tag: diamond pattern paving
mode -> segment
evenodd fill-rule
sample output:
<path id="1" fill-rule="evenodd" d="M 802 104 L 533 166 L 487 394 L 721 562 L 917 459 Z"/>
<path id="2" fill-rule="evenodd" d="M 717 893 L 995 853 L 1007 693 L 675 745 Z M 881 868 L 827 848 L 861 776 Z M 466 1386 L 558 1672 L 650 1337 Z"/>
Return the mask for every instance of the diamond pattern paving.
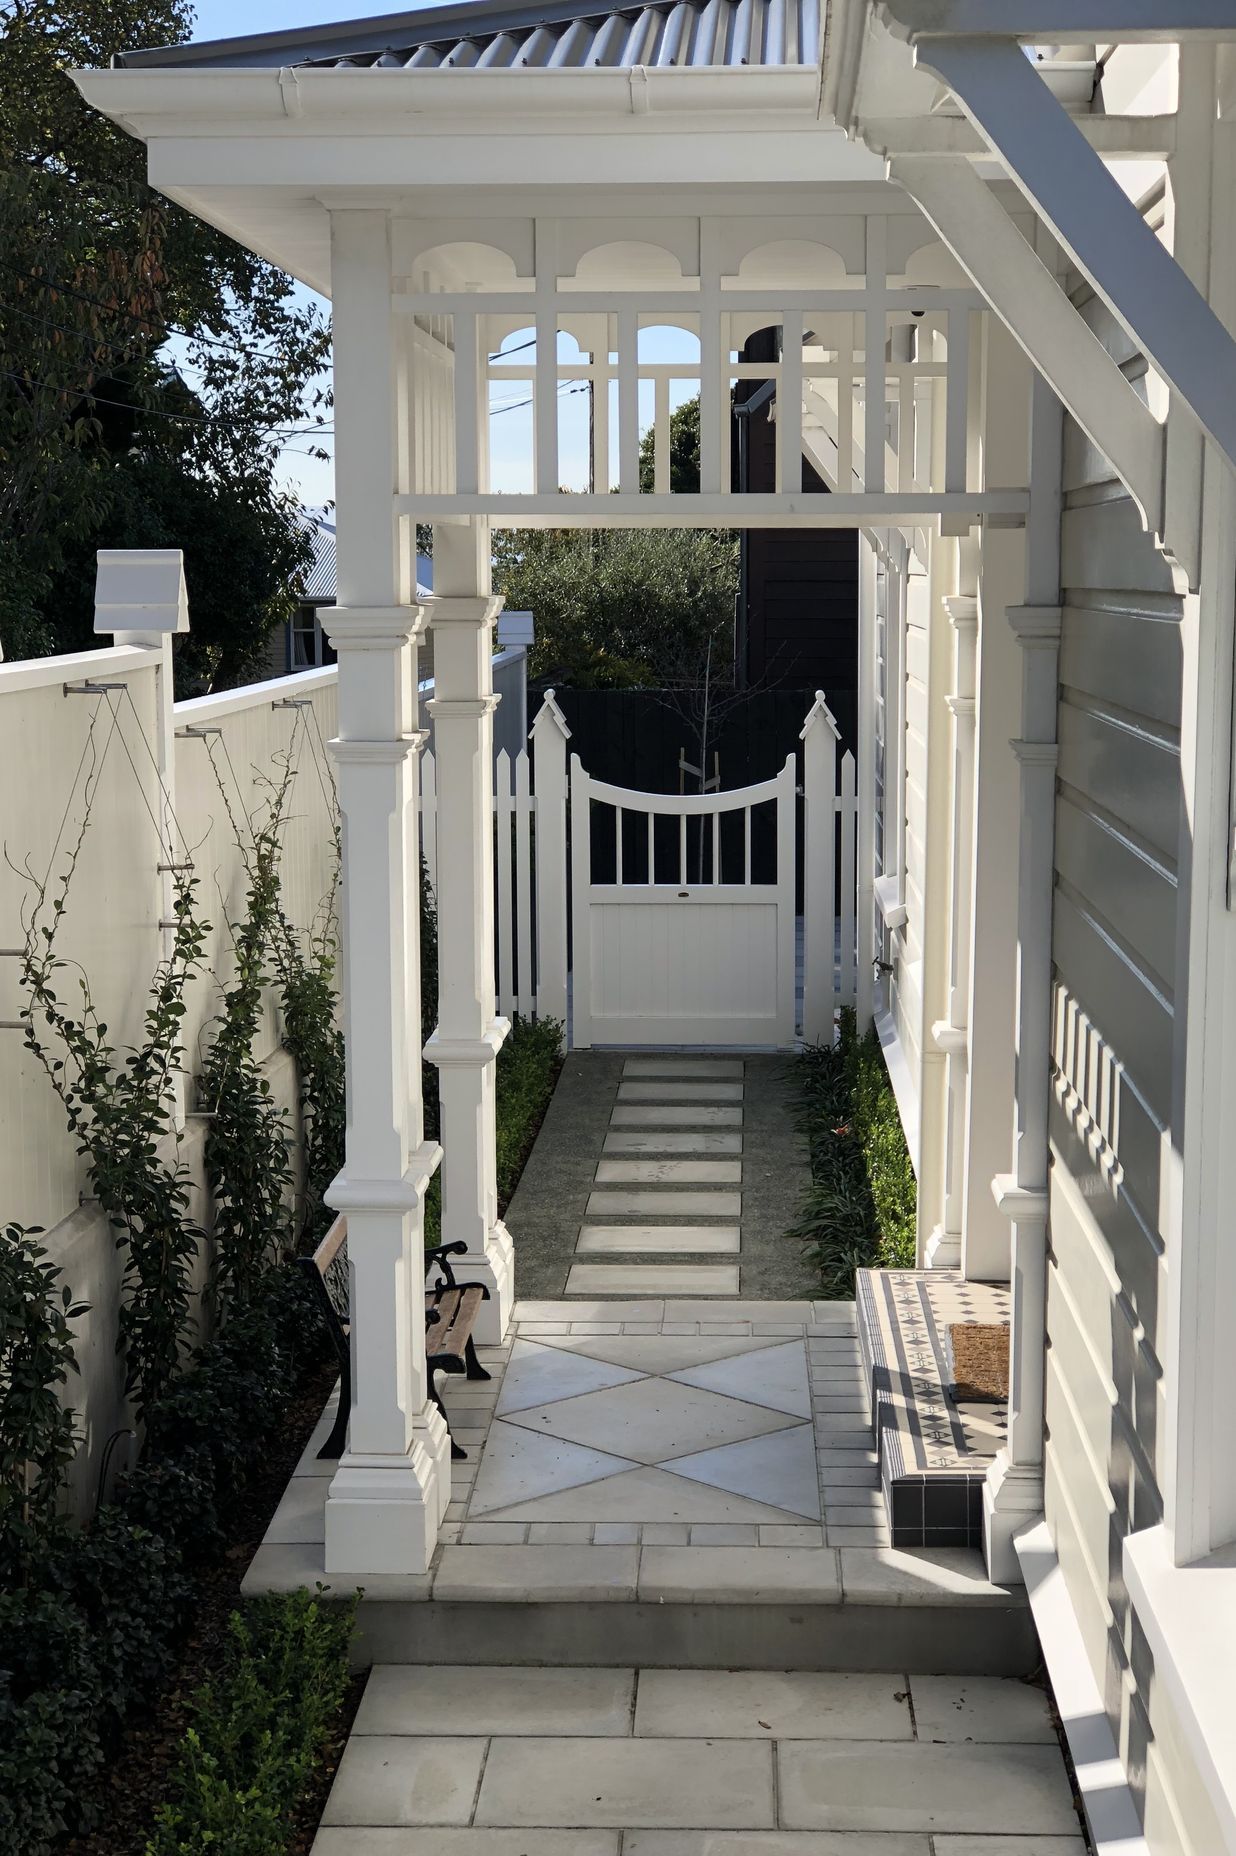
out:
<path id="1" fill-rule="evenodd" d="M 793 1424 L 793 1418 L 693 1386 L 658 1378 L 644 1379 L 521 1411 L 514 1421 L 542 1433 L 651 1464 L 769 1433 Z"/>

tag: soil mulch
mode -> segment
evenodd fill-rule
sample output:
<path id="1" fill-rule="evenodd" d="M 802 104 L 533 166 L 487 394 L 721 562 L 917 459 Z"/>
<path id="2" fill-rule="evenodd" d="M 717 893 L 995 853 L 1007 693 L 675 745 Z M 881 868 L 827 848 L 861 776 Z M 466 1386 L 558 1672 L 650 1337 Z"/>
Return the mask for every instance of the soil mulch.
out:
<path id="1" fill-rule="evenodd" d="M 308 1439 L 318 1421 L 335 1378 L 335 1367 L 326 1363 L 313 1372 L 277 1430 L 271 1433 L 263 1470 L 233 1504 L 228 1517 L 229 1543 L 219 1561 L 197 1572 L 198 1596 L 192 1630 L 182 1649 L 179 1665 L 167 1689 L 158 1697 L 155 1717 L 133 1724 L 117 1752 L 99 1798 L 100 1827 L 67 1843 L 64 1856 L 142 1856 L 153 1830 L 156 1808 L 166 1799 L 169 1774 L 187 1725 L 187 1707 L 195 1691 L 222 1666 L 226 1651 L 228 1618 L 240 1606 L 240 1582 L 261 1541 Z M 314 1792 L 304 1801 L 288 1856 L 307 1856 L 365 1684 L 365 1674 L 358 1674 L 351 1683 L 330 1751 L 317 1770 Z"/>
<path id="2" fill-rule="evenodd" d="M 948 1333 L 953 1375 L 950 1395 L 955 1402 L 1005 1402 L 1009 1395 L 1009 1328 L 1007 1324 L 951 1324 Z"/>

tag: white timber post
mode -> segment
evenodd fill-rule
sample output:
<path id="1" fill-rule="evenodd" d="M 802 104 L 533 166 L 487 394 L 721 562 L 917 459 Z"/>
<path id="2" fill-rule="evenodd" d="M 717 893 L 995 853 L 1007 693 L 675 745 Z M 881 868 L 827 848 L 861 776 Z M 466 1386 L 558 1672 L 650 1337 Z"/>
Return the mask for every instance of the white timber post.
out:
<path id="1" fill-rule="evenodd" d="M 835 882 L 838 829 L 837 796 L 837 753 L 840 732 L 822 691 L 818 691 L 801 733 L 804 761 L 804 967 L 803 1038 L 808 1045 L 833 1041 L 836 994 L 837 920 Z"/>
<path id="2" fill-rule="evenodd" d="M 1009 1282 L 1011 1234 L 992 1197 L 991 1180 L 1007 1167 L 1016 1083 L 1014 1010 L 1018 937 L 1018 848 L 1020 836 L 1020 774 L 1008 742 L 1024 733 L 1021 706 L 1023 655 L 1004 615 L 1026 597 L 1026 544 L 1021 530 L 989 528 L 983 530 L 978 575 L 977 743 L 971 838 L 969 1001 L 969 1078 L 965 1111 L 965 1161 L 961 1267 L 968 1281 Z M 995 316 L 985 315 L 978 349 L 982 367 L 982 452 L 985 487 L 1030 481 L 1031 371 L 1017 343 Z"/>
<path id="3" fill-rule="evenodd" d="M 445 1243 L 465 1242 L 468 1250 L 456 1263 L 465 1278 L 489 1287 L 474 1333 L 483 1344 L 499 1344 L 505 1335 L 514 1301 L 514 1253 L 511 1238 L 498 1215 L 496 1161 L 496 1060 L 510 1023 L 497 1015 L 494 962 L 494 839 L 493 712 L 497 702 L 492 683 L 493 628 L 502 602 L 490 593 L 490 537 L 487 523 L 475 519 L 464 525 L 434 525 L 434 597 L 427 604 L 433 631 L 435 696 L 428 706 L 434 723 L 439 843 L 439 990 L 437 1027 L 424 1054 L 438 1068 L 443 1150 L 442 1238 Z"/>
<path id="4" fill-rule="evenodd" d="M 572 735 L 553 694 L 549 689 L 530 731 L 534 752 L 536 842 L 535 847 L 536 937 L 536 1004 L 538 1018 L 559 1020 L 566 1035 L 568 1001 L 567 970 L 567 743 Z"/>
<path id="5" fill-rule="evenodd" d="M 338 656 L 339 736 L 330 746 L 337 765 L 343 841 L 341 914 L 344 1027 L 347 1065 L 347 1123 L 344 1167 L 327 1193 L 328 1203 L 347 1216 L 351 1288 L 352 1410 L 347 1449 L 332 1482 L 326 1505 L 326 1571 L 344 1576 L 427 1572 L 450 1490 L 449 1436 L 428 1395 L 424 1332 L 423 1201 L 441 1150 L 424 1142 L 419 1051 L 419 863 L 416 821 L 415 639 L 423 616 L 414 604 L 407 527 L 395 514 L 394 495 L 401 488 L 397 441 L 397 402 L 405 377 L 393 317 L 388 220 L 382 211 L 355 209 L 332 213 L 331 244 L 336 418 L 338 606 L 326 618 Z"/>
<path id="6" fill-rule="evenodd" d="M 857 833 L 857 959 L 855 1005 L 858 1035 L 863 1036 L 871 1029 L 874 1017 L 874 964 L 876 956 L 874 926 L 876 749 L 876 690 L 877 558 L 874 546 L 863 533 L 859 534 L 857 760 L 858 802 Z"/>
<path id="7" fill-rule="evenodd" d="M 163 958 L 171 958 L 175 941 L 175 892 L 173 864 L 190 857 L 187 845 L 177 842 L 175 783 L 173 636 L 189 631 L 188 603 L 182 550 L 134 550 L 97 551 L 94 633 L 111 635 L 115 644 L 148 649 L 155 657 L 156 736 L 154 753 L 159 785 L 159 838 L 166 856 L 158 872 Z M 177 1070 L 169 1077 L 168 1092 L 175 1127 L 185 1126 L 186 1097 L 184 1072 Z"/>
<path id="8" fill-rule="evenodd" d="M 924 1260 L 928 1268 L 956 1268 L 961 1264 L 965 1168 L 969 973 L 971 934 L 971 842 L 974 804 L 975 684 L 979 602 L 973 594 L 958 594 L 943 601 L 954 633 L 954 685 L 946 703 L 953 719 L 951 890 L 951 942 L 947 1016 L 932 1023 L 932 1038 L 946 1062 L 944 1185 L 941 1221 L 928 1239 Z"/>
<path id="9" fill-rule="evenodd" d="M 1058 657 L 1062 614 L 1059 603 L 1060 469 L 1063 413 L 1052 389 L 1037 375 L 1031 391 L 1031 498 L 1026 539 L 1028 604 L 1008 608 L 1008 620 L 1022 649 L 1021 737 L 1013 743 L 1020 779 L 1015 1006 L 1016 1051 L 1013 1170 L 992 1180 L 994 1199 L 1011 1223 L 1010 1401 L 1006 1443 L 988 1471 L 984 1495 L 984 1544 L 989 1576 L 998 1583 L 1022 1583 L 1014 1536 L 1042 1513 L 1049 1152 L 1048 1116 L 1051 1070 L 1052 918 L 1057 745 Z"/>

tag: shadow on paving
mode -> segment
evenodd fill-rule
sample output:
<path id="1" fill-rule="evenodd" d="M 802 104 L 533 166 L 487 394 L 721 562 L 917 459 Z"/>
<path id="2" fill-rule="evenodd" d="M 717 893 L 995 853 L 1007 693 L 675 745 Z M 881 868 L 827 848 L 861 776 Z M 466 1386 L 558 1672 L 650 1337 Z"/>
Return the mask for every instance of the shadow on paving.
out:
<path id="1" fill-rule="evenodd" d="M 516 1289 L 520 1299 L 561 1299 L 577 1242 L 628 1053 L 583 1050 L 568 1054 L 543 1124 L 505 1219 L 516 1246 Z M 787 1078 L 791 1059 L 781 1055 L 744 1056 L 743 1164 L 740 1269 L 741 1297 L 777 1300 L 808 1300 L 819 1295 L 819 1284 L 798 1243 L 783 1234 L 794 1217 L 810 1176 L 805 1142 L 794 1126 L 792 1093 Z M 621 1257 L 623 1263 L 702 1260 L 692 1254 L 647 1256 L 634 1253 Z"/>

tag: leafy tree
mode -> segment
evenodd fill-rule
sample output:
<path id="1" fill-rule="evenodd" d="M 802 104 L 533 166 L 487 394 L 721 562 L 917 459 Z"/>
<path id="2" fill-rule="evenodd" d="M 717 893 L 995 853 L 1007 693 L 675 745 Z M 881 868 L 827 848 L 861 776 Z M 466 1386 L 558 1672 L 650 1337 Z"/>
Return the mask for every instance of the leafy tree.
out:
<path id="1" fill-rule="evenodd" d="M 184 0 L 8 0 L 0 33 L 0 639 L 11 656 L 81 641 L 81 604 L 72 597 L 86 557 L 99 545 L 186 545 L 197 531 L 211 542 L 186 551 L 196 630 L 182 665 L 193 685 L 231 681 L 261 655 L 260 640 L 286 611 L 285 564 L 301 558 L 293 508 L 274 486 L 274 464 L 287 431 L 318 429 L 326 396 L 313 388 L 328 353 L 329 331 L 318 310 L 298 299 L 287 276 L 149 189 L 144 147 L 85 105 L 66 73 L 74 67 L 106 65 L 120 49 L 186 38 L 194 15 Z M 232 578 L 228 602 L 209 586 L 208 559 Z"/>
<path id="2" fill-rule="evenodd" d="M 675 409 L 670 418 L 670 492 L 676 494 L 698 494 L 700 487 L 700 402 L 697 396 Z M 641 493 L 653 492 L 655 479 L 654 428 L 650 426 L 641 439 L 639 462 L 639 480 Z"/>
<path id="3" fill-rule="evenodd" d="M 738 579 L 738 550 L 735 536 L 699 530 L 563 530 L 502 531 L 495 537 L 494 582 L 510 608 L 532 610 L 536 623 L 536 642 L 530 654 L 530 673 L 540 681 L 556 680 L 580 688 L 655 686 L 681 677 L 683 664 L 701 661 L 711 640 L 717 653 L 730 657 Z"/>

